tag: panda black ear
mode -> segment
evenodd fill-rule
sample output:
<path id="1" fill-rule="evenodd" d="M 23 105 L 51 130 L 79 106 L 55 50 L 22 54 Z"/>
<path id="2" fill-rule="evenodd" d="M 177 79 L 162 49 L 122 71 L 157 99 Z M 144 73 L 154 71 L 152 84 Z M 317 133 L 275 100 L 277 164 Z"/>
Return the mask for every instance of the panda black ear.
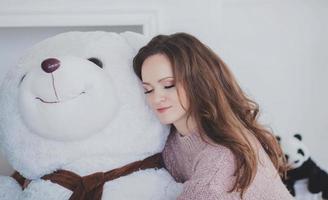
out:
<path id="1" fill-rule="evenodd" d="M 301 135 L 297 133 L 298 134 L 294 134 L 294 137 L 301 141 L 302 141 L 302 136 Z"/>
<path id="2" fill-rule="evenodd" d="M 277 141 L 280 142 L 281 141 L 281 137 L 280 136 L 276 136 Z"/>

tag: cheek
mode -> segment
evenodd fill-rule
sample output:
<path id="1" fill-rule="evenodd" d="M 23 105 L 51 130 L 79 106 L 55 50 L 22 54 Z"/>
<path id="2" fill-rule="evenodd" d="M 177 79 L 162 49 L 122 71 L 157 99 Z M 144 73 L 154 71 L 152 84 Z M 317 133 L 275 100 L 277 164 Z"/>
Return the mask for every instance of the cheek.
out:
<path id="1" fill-rule="evenodd" d="M 154 108 L 154 102 L 152 96 L 153 95 L 147 95 L 146 98 L 148 105 L 152 108 Z"/>
<path id="2" fill-rule="evenodd" d="M 181 94 L 180 101 L 180 102 L 182 106 L 184 109 L 188 109 L 189 106 L 186 96 L 182 96 Z"/>
<path id="3" fill-rule="evenodd" d="M 189 105 L 187 97 L 185 92 L 184 89 L 179 88 L 179 97 L 177 94 L 177 99 L 181 105 L 184 109 L 188 109 Z"/>

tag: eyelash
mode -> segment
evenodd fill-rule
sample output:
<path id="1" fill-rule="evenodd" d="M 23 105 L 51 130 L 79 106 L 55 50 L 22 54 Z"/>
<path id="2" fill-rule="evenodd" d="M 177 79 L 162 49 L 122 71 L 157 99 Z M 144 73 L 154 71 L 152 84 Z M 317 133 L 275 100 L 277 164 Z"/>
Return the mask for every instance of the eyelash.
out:
<path id="1" fill-rule="evenodd" d="M 163 88 L 167 89 L 171 88 L 175 86 L 174 84 L 173 84 L 169 86 L 166 86 Z"/>
<path id="2" fill-rule="evenodd" d="M 169 89 L 175 87 L 174 83 L 173 85 L 168 86 L 164 86 L 165 89 Z M 154 90 L 152 89 L 148 91 L 143 92 L 146 94 L 150 93 Z"/>
<path id="3" fill-rule="evenodd" d="M 148 90 L 150 91 L 145 91 L 144 94 L 147 94 L 152 92 L 154 90 Z"/>

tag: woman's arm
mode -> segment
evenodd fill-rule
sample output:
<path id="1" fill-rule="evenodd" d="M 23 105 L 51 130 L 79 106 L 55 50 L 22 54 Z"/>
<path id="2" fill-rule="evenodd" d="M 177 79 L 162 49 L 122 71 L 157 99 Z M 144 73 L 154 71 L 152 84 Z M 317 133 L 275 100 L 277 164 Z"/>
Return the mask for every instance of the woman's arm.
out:
<path id="1" fill-rule="evenodd" d="M 237 193 L 227 193 L 231 188 L 234 182 L 233 173 L 235 168 L 234 163 L 233 155 L 229 150 L 224 147 L 209 147 L 201 153 L 199 155 L 195 160 L 192 177 L 184 183 L 184 188 L 182 194 L 176 200 L 204 200 L 235 199 L 239 199 Z"/>

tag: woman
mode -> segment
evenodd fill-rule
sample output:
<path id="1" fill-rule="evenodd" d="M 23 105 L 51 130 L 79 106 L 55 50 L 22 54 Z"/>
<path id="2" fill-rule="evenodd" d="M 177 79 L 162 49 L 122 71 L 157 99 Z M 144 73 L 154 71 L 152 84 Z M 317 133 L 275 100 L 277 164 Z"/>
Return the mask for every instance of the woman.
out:
<path id="1" fill-rule="evenodd" d="M 163 124 L 171 124 L 171 131 L 163 152 L 163 156 L 166 167 L 173 177 L 179 182 L 184 183 L 184 190 L 177 200 L 216 200 L 220 199 L 229 200 L 235 199 L 258 200 L 286 200 L 293 199 L 283 184 L 278 172 L 283 172 L 284 168 L 281 150 L 273 135 L 258 123 L 258 105 L 244 94 L 226 65 L 217 55 L 195 37 L 185 33 L 177 33 L 172 35 L 160 35 L 153 38 L 147 45 L 140 49 L 133 61 L 135 73 L 142 81 L 149 104 Z"/>

